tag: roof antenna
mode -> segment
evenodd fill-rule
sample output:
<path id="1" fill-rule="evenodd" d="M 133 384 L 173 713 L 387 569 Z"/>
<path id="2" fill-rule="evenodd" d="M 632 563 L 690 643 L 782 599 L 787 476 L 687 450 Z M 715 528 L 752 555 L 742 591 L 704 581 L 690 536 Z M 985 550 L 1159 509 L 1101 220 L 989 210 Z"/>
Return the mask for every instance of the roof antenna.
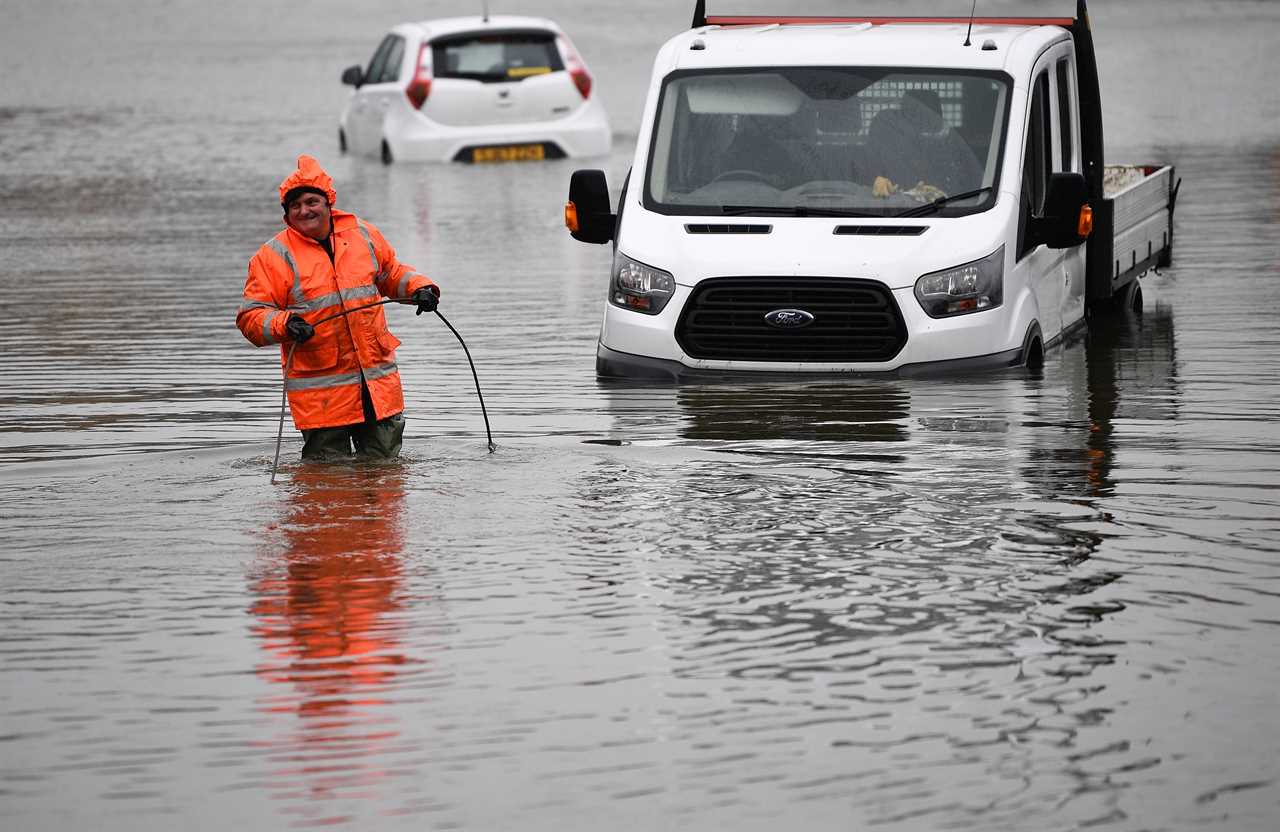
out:
<path id="1" fill-rule="evenodd" d="M 692 21 L 691 28 L 699 28 L 707 25 L 705 9 L 705 0 L 697 0 L 695 4 L 695 8 Z"/>
<path id="2" fill-rule="evenodd" d="M 976 7 L 977 0 L 973 0 L 968 27 L 966 34 L 966 39 L 963 45 L 967 47 L 971 45 L 970 35 L 971 33 Z"/>
<path id="3" fill-rule="evenodd" d="M 482 22 L 487 23 L 489 22 L 489 17 L 488 4 L 487 0 L 482 0 Z"/>

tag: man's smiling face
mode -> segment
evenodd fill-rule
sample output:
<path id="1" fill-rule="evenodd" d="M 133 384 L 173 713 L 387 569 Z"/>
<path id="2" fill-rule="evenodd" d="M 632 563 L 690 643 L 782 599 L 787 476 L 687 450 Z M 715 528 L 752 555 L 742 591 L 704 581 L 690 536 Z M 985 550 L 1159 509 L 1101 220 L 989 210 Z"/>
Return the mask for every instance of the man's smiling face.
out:
<path id="1" fill-rule="evenodd" d="M 317 240 L 322 240 L 329 235 L 331 228 L 331 210 L 325 198 L 319 194 L 307 192 L 294 199 L 288 206 L 286 213 L 286 221 L 295 231 Z"/>

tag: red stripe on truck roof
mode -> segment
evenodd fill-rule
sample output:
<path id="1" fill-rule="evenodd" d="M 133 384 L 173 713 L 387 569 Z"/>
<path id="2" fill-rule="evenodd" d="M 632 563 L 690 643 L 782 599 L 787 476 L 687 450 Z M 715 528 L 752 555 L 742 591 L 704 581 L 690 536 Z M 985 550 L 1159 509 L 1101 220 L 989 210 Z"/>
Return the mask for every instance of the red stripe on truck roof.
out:
<path id="1" fill-rule="evenodd" d="M 706 16 L 706 25 L 732 26 L 737 25 L 863 23 L 881 25 L 901 23 L 949 23 L 966 24 L 970 22 L 969 17 L 834 17 L 798 16 Z M 1070 27 L 1074 22 L 1074 18 L 1032 17 L 974 17 L 971 22 L 980 25 L 1008 25 L 1031 26 L 1051 25 Z"/>

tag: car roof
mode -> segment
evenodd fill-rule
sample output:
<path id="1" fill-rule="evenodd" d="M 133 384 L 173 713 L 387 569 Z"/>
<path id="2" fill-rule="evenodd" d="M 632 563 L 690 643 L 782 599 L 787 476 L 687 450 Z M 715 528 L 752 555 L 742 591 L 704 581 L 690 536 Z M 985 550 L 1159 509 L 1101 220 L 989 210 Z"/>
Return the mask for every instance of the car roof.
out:
<path id="1" fill-rule="evenodd" d="M 466 33 L 475 33 L 487 31 L 533 30 L 544 30 L 556 34 L 564 34 L 559 26 L 549 19 L 536 17 L 501 15 L 491 15 L 487 17 L 475 15 L 457 17 L 430 19 L 407 24 L 418 28 L 422 35 L 430 39 Z"/>
<path id="2" fill-rule="evenodd" d="M 755 25 L 707 26 L 684 31 L 668 41 L 663 50 L 669 50 L 667 71 L 679 69 L 813 65 L 861 66 L 910 66 L 988 70 L 1009 70 L 1025 61 L 1029 64 L 1051 43 L 1069 38 L 1068 31 L 1057 25 L 974 24 L 969 38 L 972 45 L 964 46 L 968 25 L 962 22 L 873 24 L 864 22 L 833 23 L 770 23 Z M 995 48 L 983 48 L 989 40 Z"/>

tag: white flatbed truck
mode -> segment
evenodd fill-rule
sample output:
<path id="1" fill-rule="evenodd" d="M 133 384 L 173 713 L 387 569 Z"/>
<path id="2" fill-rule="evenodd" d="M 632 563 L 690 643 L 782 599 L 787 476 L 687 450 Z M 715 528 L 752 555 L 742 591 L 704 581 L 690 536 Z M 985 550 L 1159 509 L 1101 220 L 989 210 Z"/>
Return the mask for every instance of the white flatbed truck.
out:
<path id="1" fill-rule="evenodd" d="M 708 16 L 698 0 L 692 27 L 667 41 L 656 57 L 634 157 L 615 212 L 602 170 L 575 171 L 564 218 L 575 239 L 615 247 L 597 354 L 597 374 L 603 377 L 677 379 L 758 373 L 882 373 L 909 375 L 1040 364 L 1045 350 L 1086 324 L 1088 311 L 1141 308 L 1140 275 L 1170 262 L 1177 183 L 1172 165 L 1105 165 L 1099 80 L 1085 1 L 1077 0 L 1075 17 L 959 18 Z"/>

